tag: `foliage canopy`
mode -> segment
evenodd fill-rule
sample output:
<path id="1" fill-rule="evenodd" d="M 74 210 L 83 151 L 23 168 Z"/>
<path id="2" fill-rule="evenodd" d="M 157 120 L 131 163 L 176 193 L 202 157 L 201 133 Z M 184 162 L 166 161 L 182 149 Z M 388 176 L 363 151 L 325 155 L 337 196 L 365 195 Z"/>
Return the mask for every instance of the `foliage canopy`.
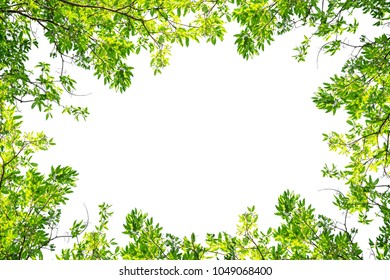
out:
<path id="1" fill-rule="evenodd" d="M 388 172 L 390 137 L 390 71 L 388 66 L 390 54 L 390 6 L 387 0 L 327 0 L 296 1 L 236 0 L 222 1 L 184 0 L 176 1 L 142 0 L 135 1 L 77 0 L 35 1 L 1 0 L 0 8 L 0 259 L 16 259 L 43 258 L 42 249 L 55 249 L 52 241 L 60 236 L 55 234 L 61 215 L 60 206 L 64 204 L 76 183 L 77 172 L 69 167 L 53 167 L 48 175 L 41 174 L 32 159 L 33 152 L 46 149 L 54 143 L 42 133 L 24 133 L 20 131 L 21 115 L 16 112 L 19 103 L 29 103 L 50 118 L 55 106 L 78 119 L 87 117 L 88 109 L 66 104 L 61 97 L 63 93 L 76 94 L 76 82 L 66 71 L 68 63 L 93 71 L 94 75 L 115 90 L 123 92 L 131 85 L 133 67 L 128 62 L 128 58 L 143 51 L 151 53 L 150 65 L 156 75 L 169 63 L 170 47 L 173 43 L 188 47 L 190 42 L 205 40 L 213 44 L 222 39 L 226 31 L 224 25 L 232 21 L 238 23 L 241 29 L 235 36 L 238 53 L 247 59 L 257 55 L 278 36 L 305 25 L 308 31 L 301 44 L 295 48 L 297 61 L 304 61 L 313 38 L 318 37 L 324 41 L 321 51 L 332 55 L 343 48 L 351 48 L 351 53 L 339 75 L 335 75 L 314 94 L 313 101 L 319 109 L 335 114 L 340 111 L 348 112 L 349 131 L 324 133 L 324 141 L 328 142 L 330 149 L 349 157 L 347 166 L 325 165 L 323 175 L 340 180 L 347 188 L 336 193 L 334 204 L 346 214 L 357 213 L 360 223 L 369 224 L 374 219 L 381 219 L 380 234 L 368 242 L 376 259 L 390 259 L 390 189 Z M 100 205 L 100 222 L 92 232 L 86 232 L 85 222 L 75 222 L 69 236 L 78 239 L 73 248 L 64 250 L 58 257 L 64 259 L 198 259 L 213 257 L 227 259 L 362 259 L 362 251 L 354 240 L 356 230 L 341 226 L 324 216 L 315 214 L 314 209 L 294 193 L 286 191 L 279 198 L 276 214 L 283 220 L 280 227 L 262 231 L 256 227 L 257 215 L 252 207 L 241 216 L 236 237 L 225 233 L 209 234 L 204 243 L 197 243 L 194 236 L 182 239 L 162 232 L 162 228 L 141 211 L 135 209 L 126 218 L 124 234 L 129 237 L 129 244 L 123 248 L 117 246 L 114 240 L 108 240 L 105 232 L 110 214 L 108 204 Z M 62 66 L 55 72 L 48 61 L 41 61 L 32 68 L 28 68 L 29 52 L 46 41 L 52 46 L 50 57 L 58 60 Z M 380 35 L 363 34 L 354 42 L 353 38 L 359 27 L 358 14 L 368 16 L 373 22 L 373 27 L 382 27 Z"/>

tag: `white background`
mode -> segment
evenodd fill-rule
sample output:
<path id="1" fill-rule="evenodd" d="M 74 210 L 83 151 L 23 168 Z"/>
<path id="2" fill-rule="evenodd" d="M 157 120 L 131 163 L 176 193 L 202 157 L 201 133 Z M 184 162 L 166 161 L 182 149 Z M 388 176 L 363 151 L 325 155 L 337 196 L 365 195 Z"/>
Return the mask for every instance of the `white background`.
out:
<path id="1" fill-rule="evenodd" d="M 340 220 L 341 215 L 332 204 L 333 191 L 319 191 L 325 188 L 344 188 L 340 182 L 322 178 L 321 170 L 325 163 L 342 162 L 342 158 L 328 151 L 327 144 L 321 141 L 324 132 L 345 130 L 344 116 L 332 116 L 317 109 L 311 99 L 318 87 L 332 75 L 339 72 L 350 51 L 346 49 L 333 57 L 321 54 L 317 62 L 317 54 L 322 42 L 314 42 L 306 63 L 298 63 L 291 57 L 296 53 L 292 50 L 303 38 L 304 28 L 280 37 L 258 57 L 245 62 L 237 53 L 232 32 L 228 33 L 224 42 L 218 42 L 216 46 L 192 43 L 189 48 L 174 47 L 169 67 L 160 76 L 153 76 L 148 55 L 132 56 L 129 61 L 135 68 L 132 87 L 123 95 L 109 90 L 89 72 L 71 69 L 70 74 L 79 81 L 77 94 L 92 94 L 85 97 L 63 97 L 70 104 L 88 106 L 91 113 L 86 122 L 77 122 L 65 115 L 56 114 L 54 120 L 44 121 L 44 114 L 32 112 L 26 107 L 21 108 L 26 116 L 24 126 L 26 130 L 44 130 L 48 136 L 53 137 L 57 145 L 46 152 L 39 153 L 35 158 L 42 171 L 48 171 L 51 165 L 70 165 L 80 173 L 78 184 L 67 205 L 63 209 L 63 220 L 59 233 L 67 232 L 74 219 L 87 219 L 85 205 L 89 212 L 91 227 L 97 223 L 98 203 L 106 202 L 113 205 L 114 216 L 109 224 L 111 236 L 117 238 L 123 245 L 126 240 L 122 233 L 126 215 L 135 207 L 146 212 L 164 227 L 165 231 L 179 236 L 188 235 L 193 232 L 202 240 L 207 232 L 227 231 L 234 235 L 239 214 L 254 204 L 260 216 L 260 226 L 265 230 L 280 223 L 274 214 L 278 196 L 287 188 L 299 193 L 320 212 Z M 42 48 L 31 56 L 32 65 L 46 57 L 49 49 Z M 368 248 L 366 237 L 363 233 L 364 249 Z"/>
<path id="2" fill-rule="evenodd" d="M 320 279 L 337 279 L 341 275 L 350 277 L 354 279 L 369 279 L 376 275 L 386 275 L 388 272 L 388 262 L 334 261 L 247 261 L 230 261 L 226 262 L 216 261 L 113 261 L 87 261 L 59 262 L 45 261 L 37 262 L 15 261 L 12 262 L 0 261 L 0 267 L 2 274 L 18 279 L 31 279 L 32 275 L 43 280 L 51 280 L 55 276 L 62 276 L 62 279 L 65 274 L 67 279 L 86 279 L 90 278 L 99 280 L 114 279 L 227 279 L 266 279 L 273 280 L 296 279 L 308 280 L 315 279 L 320 275 Z M 172 276 L 140 276 L 124 275 L 120 276 L 120 269 L 126 268 L 140 271 L 141 268 L 146 269 L 158 269 L 173 270 L 175 267 L 179 269 L 179 273 L 184 273 L 184 269 L 203 269 L 203 276 L 186 276 L 182 275 Z M 218 268 L 245 267 L 272 267 L 272 275 L 226 275 L 222 276 L 218 275 L 213 276 L 214 267 Z"/>

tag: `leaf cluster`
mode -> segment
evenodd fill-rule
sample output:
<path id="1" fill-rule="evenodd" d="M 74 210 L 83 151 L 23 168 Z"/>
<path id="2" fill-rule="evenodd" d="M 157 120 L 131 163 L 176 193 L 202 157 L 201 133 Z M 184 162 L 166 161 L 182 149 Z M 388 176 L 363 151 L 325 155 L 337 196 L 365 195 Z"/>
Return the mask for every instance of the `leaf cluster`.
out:
<path id="1" fill-rule="evenodd" d="M 225 31 L 222 18 L 226 12 L 226 7 L 217 1 L 193 1 L 189 0 L 173 1 L 146 0 L 134 1 L 117 0 L 113 1 L 67 0 L 45 1 L 6 1 L 0 3 L 0 101 L 12 104 L 31 103 L 31 107 L 45 112 L 47 118 L 52 117 L 53 107 L 60 107 L 64 112 L 79 118 L 87 118 L 88 109 L 62 103 L 61 95 L 65 92 L 74 96 L 77 82 L 65 71 L 70 64 L 92 71 L 97 78 L 101 78 L 110 88 L 123 92 L 130 86 L 133 75 L 133 68 L 128 62 L 131 55 L 139 54 L 143 49 L 151 54 L 150 65 L 156 75 L 169 64 L 170 46 L 175 43 L 188 46 L 191 40 L 198 41 L 203 38 L 214 44 L 223 38 Z M 44 36 L 52 47 L 49 56 L 60 64 L 59 69 L 53 69 L 48 61 L 40 61 L 32 70 L 26 66 L 29 59 L 29 55 L 34 48 L 39 48 L 44 41 L 39 37 Z"/>
<path id="2" fill-rule="evenodd" d="M 16 114 L 19 103 L 30 103 L 31 107 L 43 112 L 48 120 L 56 107 L 78 119 L 87 117 L 89 109 L 64 103 L 62 94 L 76 95 L 76 81 L 66 71 L 69 64 L 91 71 L 109 87 L 123 93 L 131 85 L 133 70 L 128 59 L 144 50 L 151 55 L 150 66 L 156 75 L 169 64 L 170 49 L 173 44 L 189 46 L 190 42 L 204 40 L 213 44 L 224 38 L 226 22 L 237 22 L 242 29 L 235 36 L 238 53 L 246 59 L 257 55 L 278 36 L 303 26 L 309 27 L 309 32 L 295 49 L 297 61 L 304 61 L 315 36 L 325 41 L 320 51 L 333 55 L 343 48 L 351 48 L 351 54 L 338 75 L 332 77 L 318 89 L 313 98 L 316 107 L 328 113 L 346 111 L 349 130 L 342 133 L 334 131 L 323 135 L 330 149 L 346 156 L 350 162 L 340 169 L 334 164 L 324 166 L 323 175 L 340 180 L 347 187 L 347 191 L 337 191 L 333 203 L 347 214 L 357 213 L 360 222 L 369 225 L 374 218 L 380 219 L 379 235 L 368 242 L 376 259 L 390 259 L 389 241 L 390 237 L 390 176 L 388 171 L 390 139 L 390 74 L 389 70 L 390 46 L 390 6 L 387 0 L 327 0 L 294 1 L 242 0 L 215 1 L 195 0 L 166 1 L 154 0 L 127 1 L 123 0 L 81 0 L 31 1 L 5 0 L 0 3 L 0 259 L 42 259 L 44 249 L 54 250 L 53 240 L 62 236 L 56 233 L 62 208 L 75 185 L 77 172 L 69 167 L 52 167 L 48 175 L 42 174 L 31 158 L 35 152 L 45 150 L 55 143 L 42 133 L 25 133 L 21 131 L 21 115 Z M 60 259 L 200 259 L 208 258 L 241 259 L 361 259 L 361 251 L 354 240 L 357 230 L 346 227 L 346 219 L 341 226 L 322 215 L 316 215 L 314 209 L 292 192 L 285 192 L 279 197 L 276 215 L 282 219 L 281 226 L 262 232 L 257 227 L 258 216 L 252 207 L 240 217 L 237 234 L 232 236 L 225 232 L 207 235 L 205 244 L 196 241 L 196 234 L 183 238 L 163 233 L 162 227 L 140 210 L 134 209 L 126 218 L 124 234 L 129 237 L 129 243 L 122 248 L 106 236 L 108 219 L 112 215 L 107 204 L 100 205 L 100 222 L 93 232 L 86 232 L 87 224 L 82 221 L 75 221 L 68 236 L 77 239 L 73 248 L 63 250 Z M 362 35 L 357 43 L 352 43 L 347 39 L 358 31 L 359 21 L 355 15 L 360 12 L 374 20 L 373 27 L 381 27 L 383 32 L 378 36 Z M 43 60 L 31 68 L 27 67 L 31 51 L 44 43 L 40 36 L 44 37 L 52 48 L 48 56 L 59 61 L 60 68 L 55 70 L 50 62 Z"/>
<path id="3" fill-rule="evenodd" d="M 118 246 L 114 240 L 107 242 L 106 235 L 102 230 L 108 230 L 101 223 L 94 232 L 84 234 L 82 241 L 76 243 L 73 249 L 64 249 L 58 259 L 112 259 L 121 258 L 127 260 L 193 260 L 210 259 L 241 260 L 250 259 L 254 260 L 309 259 L 362 259 L 362 251 L 357 243 L 353 240 L 357 232 L 355 229 L 348 230 L 345 223 L 345 229 L 338 227 L 337 223 L 323 215 L 316 215 L 311 205 L 306 206 L 305 201 L 292 192 L 286 191 L 279 197 L 276 215 L 282 217 L 282 224 L 276 228 L 270 228 L 266 231 L 261 231 L 258 226 L 258 215 L 253 207 L 248 207 L 247 212 L 239 216 L 236 235 L 232 235 L 225 232 L 207 234 L 204 242 L 197 241 L 194 232 L 188 237 L 180 238 L 171 234 L 163 232 L 163 228 L 145 213 L 137 209 L 133 209 L 127 216 L 123 234 L 129 237 L 128 244 L 123 247 Z"/>
<path id="4" fill-rule="evenodd" d="M 69 167 L 53 166 L 47 176 L 38 171 L 37 164 L 32 161 L 32 154 L 38 151 L 46 150 L 53 142 L 42 133 L 24 133 L 20 132 L 21 116 L 16 114 L 14 107 L 1 106 L 0 129 L 0 259 L 43 259 L 43 249 L 54 251 L 53 241 L 59 237 L 57 230 L 61 214 L 60 206 L 65 204 L 69 195 L 75 186 L 77 172 Z"/>

